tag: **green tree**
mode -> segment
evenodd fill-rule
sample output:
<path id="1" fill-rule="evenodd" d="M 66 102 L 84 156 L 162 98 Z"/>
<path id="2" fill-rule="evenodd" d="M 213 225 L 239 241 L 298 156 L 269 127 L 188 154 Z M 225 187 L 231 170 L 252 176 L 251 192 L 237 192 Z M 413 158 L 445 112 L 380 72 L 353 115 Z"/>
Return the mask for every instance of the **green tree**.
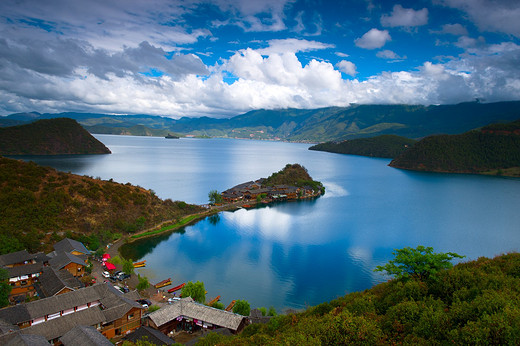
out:
<path id="1" fill-rule="evenodd" d="M 134 274 L 134 268 L 133 263 L 131 259 L 127 259 L 129 260 L 123 260 L 122 269 L 124 273 L 129 274 Z"/>
<path id="2" fill-rule="evenodd" d="M 215 204 L 222 203 L 223 199 L 222 200 L 222 195 L 216 190 L 211 190 L 208 194 L 209 201 L 211 204 Z"/>
<path id="3" fill-rule="evenodd" d="M 0 268 L 0 308 L 3 307 L 7 306 L 9 303 L 9 297 L 12 288 L 8 281 L 9 277 L 7 270 Z"/>
<path id="4" fill-rule="evenodd" d="M 181 293 L 183 298 L 184 297 L 190 297 L 194 299 L 196 301 L 200 303 L 204 303 L 205 301 L 205 290 L 203 282 L 198 281 L 194 283 L 190 281 L 183 287 Z"/>
<path id="5" fill-rule="evenodd" d="M 270 316 L 276 316 L 277 314 L 277 313 L 274 307 L 272 306 L 271 306 L 268 311 L 267 315 Z"/>
<path id="6" fill-rule="evenodd" d="M 224 304 L 222 302 L 218 301 L 215 302 L 210 306 L 217 309 L 224 310 Z"/>
<path id="7" fill-rule="evenodd" d="M 142 278 L 139 274 L 138 277 L 139 282 L 136 287 L 136 289 L 140 291 L 143 290 L 144 290 L 151 286 L 150 285 L 148 278 L 144 276 Z"/>
<path id="8" fill-rule="evenodd" d="M 249 316 L 250 312 L 250 304 L 245 300 L 237 300 L 233 308 L 233 312 L 237 314 L 239 314 L 243 316 Z"/>
<path id="9" fill-rule="evenodd" d="M 449 262 L 455 258 L 462 258 L 466 257 L 451 252 L 445 253 L 434 253 L 432 247 L 425 247 L 420 245 L 415 248 L 406 247 L 402 249 L 396 249 L 391 253 L 396 257 L 389 261 L 385 266 L 377 266 L 374 271 L 386 271 L 389 275 L 393 275 L 398 279 L 406 279 L 410 278 L 422 280 L 435 279 L 436 275 L 441 271 L 453 267 L 453 263 Z"/>

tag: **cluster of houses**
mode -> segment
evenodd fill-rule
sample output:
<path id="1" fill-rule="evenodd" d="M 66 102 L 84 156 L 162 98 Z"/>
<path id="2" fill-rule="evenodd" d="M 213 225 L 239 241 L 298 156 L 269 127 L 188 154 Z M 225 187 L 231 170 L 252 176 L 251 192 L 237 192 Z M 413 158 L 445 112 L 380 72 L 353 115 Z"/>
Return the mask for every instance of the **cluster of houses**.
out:
<path id="1" fill-rule="evenodd" d="M 151 313 L 146 313 L 146 308 L 137 302 L 142 298 L 137 291 L 123 293 L 108 282 L 98 283 L 85 287 L 78 278 L 84 276 L 90 253 L 81 243 L 70 239 L 65 239 L 54 245 L 52 254 L 29 254 L 26 250 L 0 256 L 0 266 L 6 269 L 9 274 L 9 281 L 13 289 L 10 296 L 11 304 L 15 304 L 0 310 L 0 345 L 113 345 L 127 340 L 134 342 L 144 337 L 150 342 L 159 345 L 171 345 L 175 341 L 168 336 L 179 330 L 217 330 L 229 333 L 239 333 L 247 324 L 258 321 L 228 311 L 216 309 L 193 301 L 190 297 L 181 299 L 174 299 L 158 310 Z M 26 302 L 26 297 L 34 298 Z"/>
<path id="2" fill-rule="evenodd" d="M 298 187 L 290 185 L 281 185 L 267 186 L 263 185 L 265 178 L 262 178 L 255 181 L 252 181 L 237 185 L 221 193 L 224 202 L 232 203 L 234 202 L 255 200 L 259 197 L 266 201 L 289 200 L 295 200 L 301 198 L 305 198 L 314 197 L 320 194 L 320 191 L 314 191 L 311 186 Z"/>

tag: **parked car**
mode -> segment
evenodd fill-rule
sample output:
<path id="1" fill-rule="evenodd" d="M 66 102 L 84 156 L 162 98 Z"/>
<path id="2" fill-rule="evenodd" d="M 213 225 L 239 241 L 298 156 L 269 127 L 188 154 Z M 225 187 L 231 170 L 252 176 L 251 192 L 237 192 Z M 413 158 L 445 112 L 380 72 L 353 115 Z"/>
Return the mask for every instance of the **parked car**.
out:
<path id="1" fill-rule="evenodd" d="M 136 301 L 144 307 L 147 308 L 152 305 L 151 301 L 147 299 L 140 299 Z"/>
<path id="2" fill-rule="evenodd" d="M 119 280 L 124 280 L 131 277 L 131 275 L 126 273 L 122 273 L 118 275 Z"/>
<path id="3" fill-rule="evenodd" d="M 107 271 L 103 271 L 102 274 L 102 276 L 106 278 L 110 278 L 110 273 Z"/>

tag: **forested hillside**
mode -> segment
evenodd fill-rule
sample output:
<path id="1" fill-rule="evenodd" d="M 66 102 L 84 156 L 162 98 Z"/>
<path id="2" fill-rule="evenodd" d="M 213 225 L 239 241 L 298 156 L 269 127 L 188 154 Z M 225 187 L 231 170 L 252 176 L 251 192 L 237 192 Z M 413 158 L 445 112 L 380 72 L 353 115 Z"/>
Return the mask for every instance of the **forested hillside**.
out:
<path id="1" fill-rule="evenodd" d="M 340 142 L 328 142 L 315 145 L 310 147 L 309 150 L 324 151 L 328 152 L 346 154 L 386 158 L 393 158 L 399 155 L 412 146 L 417 141 L 410 139 L 394 135 L 382 135 L 376 137 L 347 140 Z"/>
<path id="2" fill-rule="evenodd" d="M 163 221 L 178 219 L 185 215 L 201 211 L 201 207 L 183 202 L 159 199 L 154 192 L 140 187 L 65 173 L 46 167 L 42 167 L 30 162 L 26 162 L 0 157 L 0 254 L 24 249 L 33 252 L 46 249 L 47 244 L 51 244 L 65 235 L 81 239 L 94 250 L 99 241 L 108 243 L 125 233 L 132 233 L 155 225 Z"/>
<path id="3" fill-rule="evenodd" d="M 331 107 L 316 109 L 297 109 L 255 110 L 227 119 L 206 117 L 173 119 L 164 117 L 144 115 L 116 115 L 77 113 L 46 114 L 32 113 L 22 113 L 9 115 L 6 120 L 31 121 L 44 118 L 65 117 L 73 118 L 94 133 L 117 133 L 147 135 L 158 135 L 154 130 L 164 130 L 175 133 L 202 136 L 260 139 L 274 139 L 315 142 L 336 141 L 366 137 L 372 137 L 384 134 L 392 134 L 415 139 L 434 134 L 453 134 L 462 133 L 491 123 L 512 121 L 520 117 L 520 101 L 490 103 L 471 102 L 452 105 L 352 105 L 348 107 Z M 137 124 L 146 128 L 136 129 Z"/>
<path id="4" fill-rule="evenodd" d="M 458 135 L 440 135 L 427 137 L 418 142 L 410 149 L 406 151 L 391 162 L 390 166 L 399 168 L 426 171 L 464 173 L 478 173 L 499 174 L 515 176 L 520 176 L 520 121 L 507 124 L 496 124 L 484 127 L 479 131 L 472 131 Z"/>
<path id="5" fill-rule="evenodd" d="M 106 146 L 95 138 L 74 120 L 66 118 L 57 118 L 55 119 L 42 119 L 29 124 L 0 128 L 0 155 L 48 155 L 71 154 L 107 154 L 111 152 Z"/>
<path id="6" fill-rule="evenodd" d="M 410 345 L 518 345 L 520 341 L 520 253 L 511 253 L 491 259 L 482 257 L 475 261 L 459 264 L 452 269 L 441 271 L 432 276 L 395 279 L 361 292 L 355 292 L 308 309 L 304 312 L 273 317 L 268 324 L 256 324 L 248 326 L 239 336 L 227 337 L 214 333 L 201 340 L 197 345 L 379 345 Z M 415 263 L 419 266 L 426 263 Z"/>

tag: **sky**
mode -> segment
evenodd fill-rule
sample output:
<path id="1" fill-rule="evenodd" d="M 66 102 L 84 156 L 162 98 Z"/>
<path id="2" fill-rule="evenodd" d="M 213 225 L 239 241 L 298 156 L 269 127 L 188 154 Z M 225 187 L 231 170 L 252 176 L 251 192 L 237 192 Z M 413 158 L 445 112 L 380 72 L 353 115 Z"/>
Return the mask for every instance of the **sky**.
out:
<path id="1" fill-rule="evenodd" d="M 471 101 L 492 102 L 520 99 L 520 0 L 435 0 L 397 1 L 359 0 L 344 1 L 310 0 L 0 0 L 0 115 L 22 112 L 92 112 L 114 114 L 146 114 L 167 116 L 172 118 L 209 116 L 219 118 L 234 116 L 255 109 L 315 108 L 356 104 L 452 104 Z"/>

